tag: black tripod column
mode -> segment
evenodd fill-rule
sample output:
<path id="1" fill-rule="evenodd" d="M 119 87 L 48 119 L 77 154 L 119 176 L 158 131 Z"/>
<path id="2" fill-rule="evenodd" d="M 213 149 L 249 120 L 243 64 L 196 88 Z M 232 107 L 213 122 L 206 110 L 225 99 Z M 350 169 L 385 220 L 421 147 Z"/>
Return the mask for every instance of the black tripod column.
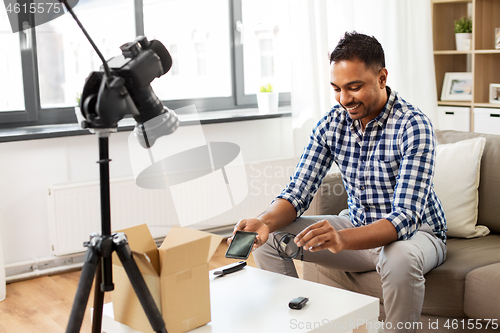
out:
<path id="1" fill-rule="evenodd" d="M 99 161 L 100 181 L 100 195 L 101 217 L 101 228 L 102 236 L 109 237 L 109 242 L 111 242 L 111 214 L 110 201 L 109 162 L 111 161 L 109 158 L 109 132 L 98 132 L 99 150 Z M 110 246 L 103 246 L 102 250 L 109 249 L 108 253 L 102 253 L 102 278 L 101 291 L 104 292 L 114 290 L 113 279 L 112 277 L 111 244 L 106 244 Z"/>
<path id="2" fill-rule="evenodd" d="M 92 325 L 92 333 L 100 333 L 102 324 L 104 297 L 105 292 L 114 290 L 112 271 L 112 263 L 111 256 L 113 249 L 111 235 L 110 189 L 109 174 L 109 142 L 109 131 L 105 130 L 103 131 L 98 131 L 99 160 L 96 162 L 99 163 L 100 185 L 101 228 L 102 233 L 98 247 L 100 258 L 95 275 L 94 304 L 94 313 Z"/>
<path id="3" fill-rule="evenodd" d="M 86 256 L 69 320 L 66 333 L 76 333 L 80 331 L 94 278 L 96 282 L 94 301 L 94 313 L 92 329 L 92 333 L 100 333 L 101 329 L 104 293 L 114 289 L 112 277 L 112 253 L 116 251 L 154 331 L 162 333 L 167 333 L 163 319 L 145 282 L 134 260 L 126 237 L 124 233 L 111 234 L 110 207 L 109 156 L 109 129 L 96 130 L 99 140 L 99 157 L 100 183 L 101 223 L 102 235 L 92 234 L 90 241 L 84 244 L 87 248 Z M 102 281 L 100 288 L 96 285 Z"/>

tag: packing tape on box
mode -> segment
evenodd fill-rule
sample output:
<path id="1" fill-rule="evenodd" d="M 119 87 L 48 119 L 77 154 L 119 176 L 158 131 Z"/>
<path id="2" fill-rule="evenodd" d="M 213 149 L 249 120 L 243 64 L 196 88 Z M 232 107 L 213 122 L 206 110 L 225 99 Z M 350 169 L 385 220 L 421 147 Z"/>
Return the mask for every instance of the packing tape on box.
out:
<path id="1" fill-rule="evenodd" d="M 176 274 L 176 278 L 177 282 L 184 282 L 189 280 L 192 279 L 192 270 L 190 269 L 188 270 L 186 270 L 179 272 Z"/>

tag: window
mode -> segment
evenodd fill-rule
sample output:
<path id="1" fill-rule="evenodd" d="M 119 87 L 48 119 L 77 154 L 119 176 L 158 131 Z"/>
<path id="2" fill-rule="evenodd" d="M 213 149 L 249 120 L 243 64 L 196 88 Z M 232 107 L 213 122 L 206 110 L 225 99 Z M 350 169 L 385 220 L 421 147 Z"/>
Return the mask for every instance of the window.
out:
<path id="1" fill-rule="evenodd" d="M 288 0 L 277 0 L 273 1 L 261 0 L 242 0 L 243 43 L 244 75 L 245 95 L 255 94 L 261 86 L 270 83 L 279 92 L 290 92 L 291 78 L 290 35 L 289 9 Z M 262 8 L 267 8 L 263 12 Z"/>
<path id="2" fill-rule="evenodd" d="M 238 105 L 255 103 L 255 93 L 259 91 L 261 85 L 271 84 L 276 92 L 280 92 L 280 103 L 289 103 L 291 87 L 291 59 L 289 55 L 291 51 L 289 0 L 241 0 L 234 3 L 234 15 L 235 29 L 234 46 L 236 70 L 236 99 Z"/>
<path id="3" fill-rule="evenodd" d="M 11 28 L 6 12 L 0 10 L 0 44 L 4 51 L 0 51 L 0 73 L 2 73 L 2 78 L 0 81 L 0 112 L 7 112 L 11 111 L 22 110 L 25 108 L 24 101 L 23 83 L 20 47 L 20 42 L 18 34 L 13 34 Z"/>
<path id="4" fill-rule="evenodd" d="M 37 45 L 38 75 L 41 107 L 43 111 L 58 107 L 71 107 L 76 105 L 78 95 L 82 89 L 86 78 L 91 71 L 98 70 L 101 65 L 101 61 L 70 14 L 67 14 L 35 28 Z M 133 0 L 118 0 L 108 1 L 89 0 L 80 2 L 74 10 L 79 19 L 102 53 L 106 60 L 118 54 L 120 45 L 135 38 L 135 26 L 129 22 L 134 22 L 134 5 Z"/>
<path id="5" fill-rule="evenodd" d="M 256 106 L 256 93 L 262 84 L 271 83 L 280 94 L 280 104 L 290 103 L 290 64 L 288 54 L 290 45 L 288 4 L 286 0 L 145 0 L 116 0 L 112 1 L 80 0 L 73 9 L 106 59 L 120 54 L 119 46 L 134 39 L 138 35 L 144 35 L 150 39 L 156 39 L 164 44 L 172 56 L 173 64 L 168 73 L 152 82 L 153 90 L 165 104 L 174 109 L 195 103 L 199 111 L 231 109 Z M 74 108 L 87 76 L 93 71 L 99 70 L 101 61 L 71 16 L 67 14 L 39 26 L 13 34 L 6 13 L 0 9 L 0 67 L 3 79 L 0 84 L 0 128 L 30 125 L 75 123 Z M 270 10 L 262 11 L 263 6 Z"/>
<path id="6" fill-rule="evenodd" d="M 152 87 L 161 100 L 177 100 L 232 96 L 231 67 L 231 53 L 230 42 L 231 38 L 230 19 L 230 9 L 228 0 L 172 0 L 168 1 L 160 0 L 143 0 L 144 24 L 145 35 L 150 39 L 157 39 L 165 45 L 173 57 L 173 63 L 176 67 L 171 69 L 167 74 L 153 81 Z M 175 45 L 174 51 L 168 45 Z"/>

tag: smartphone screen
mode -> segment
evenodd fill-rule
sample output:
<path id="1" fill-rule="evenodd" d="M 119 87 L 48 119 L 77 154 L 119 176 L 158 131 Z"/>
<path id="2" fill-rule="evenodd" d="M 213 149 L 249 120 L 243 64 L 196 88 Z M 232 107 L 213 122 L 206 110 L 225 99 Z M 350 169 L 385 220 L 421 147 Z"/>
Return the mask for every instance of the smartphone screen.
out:
<path id="1" fill-rule="evenodd" d="M 257 235 L 255 232 L 251 232 L 237 231 L 225 255 L 227 258 L 231 258 L 243 260 L 246 260 L 250 254 L 255 240 Z"/>

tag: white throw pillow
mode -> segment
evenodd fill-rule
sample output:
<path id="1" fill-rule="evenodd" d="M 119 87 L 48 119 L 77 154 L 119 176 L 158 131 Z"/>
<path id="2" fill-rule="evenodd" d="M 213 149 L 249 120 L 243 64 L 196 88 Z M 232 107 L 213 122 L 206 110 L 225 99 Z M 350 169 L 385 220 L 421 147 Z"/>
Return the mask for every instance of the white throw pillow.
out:
<path id="1" fill-rule="evenodd" d="M 437 195 L 441 201 L 445 212 L 448 229 L 447 235 L 451 237 L 472 238 L 474 237 L 485 236 L 491 231 L 485 226 L 476 226 L 478 213 L 478 192 L 480 169 L 480 163 L 486 139 L 483 137 L 476 138 L 462 141 L 451 144 L 444 144 L 436 146 L 436 167 L 434 179 L 434 187 Z"/>

